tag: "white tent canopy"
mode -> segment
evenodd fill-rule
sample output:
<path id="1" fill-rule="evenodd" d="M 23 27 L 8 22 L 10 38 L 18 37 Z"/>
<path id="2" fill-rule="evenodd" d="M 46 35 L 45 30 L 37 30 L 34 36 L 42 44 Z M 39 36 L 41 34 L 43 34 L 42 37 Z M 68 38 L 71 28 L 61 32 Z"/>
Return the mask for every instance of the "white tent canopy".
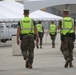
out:
<path id="1" fill-rule="evenodd" d="M 0 11 L 1 9 L 0 14 L 0 21 L 19 21 L 23 16 L 23 8 L 24 10 L 23 4 L 18 3 L 16 2 L 4 1 L 0 1 Z M 38 10 L 36 11 L 35 11 L 31 13 L 30 12 L 30 17 L 34 19 L 35 20 L 58 20 L 63 18 L 58 16 L 42 11 Z"/>
<path id="2" fill-rule="evenodd" d="M 5 1 L 0 1 L 0 21 L 6 20 L 4 21 L 8 20 L 6 21 L 11 20 L 19 20 L 23 15 L 23 5 L 19 3 L 15 2 Z"/>
<path id="3" fill-rule="evenodd" d="M 29 16 L 35 20 L 59 20 L 63 18 L 58 16 L 57 16 L 53 14 L 48 13 L 40 10 L 36 10 L 38 11 L 35 11 L 31 13 L 30 14 Z"/>

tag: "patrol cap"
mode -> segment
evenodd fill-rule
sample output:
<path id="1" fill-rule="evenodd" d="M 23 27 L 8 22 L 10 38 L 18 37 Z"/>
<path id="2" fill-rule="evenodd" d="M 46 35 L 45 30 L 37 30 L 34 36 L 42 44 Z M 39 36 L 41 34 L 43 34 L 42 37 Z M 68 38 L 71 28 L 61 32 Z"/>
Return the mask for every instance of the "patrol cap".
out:
<path id="1" fill-rule="evenodd" d="M 63 9 L 63 13 L 65 14 L 69 14 L 69 10 L 67 9 Z"/>
<path id="2" fill-rule="evenodd" d="M 29 13 L 29 10 L 28 9 L 24 9 L 24 13 Z"/>
<path id="3" fill-rule="evenodd" d="M 40 25 L 41 21 L 39 21 L 39 23 Z"/>
<path id="4" fill-rule="evenodd" d="M 54 23 L 53 19 L 51 22 L 52 23 Z"/>
<path id="5" fill-rule="evenodd" d="M 69 12 L 69 10 L 67 9 L 63 9 L 63 12 Z"/>

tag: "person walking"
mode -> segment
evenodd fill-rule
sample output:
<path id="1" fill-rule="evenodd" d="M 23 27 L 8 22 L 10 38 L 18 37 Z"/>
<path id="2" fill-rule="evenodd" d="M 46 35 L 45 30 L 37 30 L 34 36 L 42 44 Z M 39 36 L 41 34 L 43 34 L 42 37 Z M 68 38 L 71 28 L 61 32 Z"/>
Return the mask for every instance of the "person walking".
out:
<path id="1" fill-rule="evenodd" d="M 54 21 L 51 21 L 50 28 L 49 27 L 49 32 L 52 42 L 52 48 L 55 48 L 55 41 L 57 32 L 57 28 L 55 24 L 54 25 Z"/>
<path id="2" fill-rule="evenodd" d="M 19 23 L 19 25 L 17 29 L 17 43 L 19 46 L 20 42 L 21 39 L 21 45 L 20 46 L 23 57 L 26 62 L 25 63 L 25 67 L 28 68 L 32 69 L 32 67 L 34 56 L 34 49 L 35 45 L 34 40 L 34 32 L 36 35 L 36 40 L 38 43 L 38 32 L 36 26 L 35 21 L 30 18 L 29 15 L 29 10 L 24 10 L 24 18 L 21 19 Z M 19 38 L 20 36 L 20 40 Z"/>
<path id="3" fill-rule="evenodd" d="M 75 28 L 74 19 L 69 16 L 69 10 L 68 9 L 64 9 L 63 12 L 63 16 L 64 16 L 63 20 L 60 20 L 59 23 L 59 29 L 61 29 L 61 48 L 60 48 L 65 60 L 66 60 L 64 67 L 67 68 L 69 65 L 69 67 L 73 67 L 72 60 L 73 62 L 73 55 L 74 43 L 75 39 L 75 35 L 74 31 L 75 33 Z"/>
<path id="4" fill-rule="evenodd" d="M 44 29 L 41 23 L 41 21 L 38 21 L 40 22 L 36 25 L 37 27 L 39 37 L 40 41 L 39 39 L 40 43 L 40 48 L 42 48 L 43 37 L 44 33 Z M 37 48 L 39 48 L 38 43 L 36 43 Z"/>

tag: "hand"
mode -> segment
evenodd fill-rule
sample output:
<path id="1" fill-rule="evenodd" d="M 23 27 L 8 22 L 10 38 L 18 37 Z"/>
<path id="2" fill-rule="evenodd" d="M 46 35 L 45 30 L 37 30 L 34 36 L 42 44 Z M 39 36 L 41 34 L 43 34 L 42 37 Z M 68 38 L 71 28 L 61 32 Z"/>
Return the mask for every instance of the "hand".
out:
<path id="1" fill-rule="evenodd" d="M 20 45 L 20 41 L 21 40 L 17 39 L 17 44 Z"/>
<path id="2" fill-rule="evenodd" d="M 39 38 L 37 36 L 36 38 L 36 42 L 38 43 L 39 42 Z"/>

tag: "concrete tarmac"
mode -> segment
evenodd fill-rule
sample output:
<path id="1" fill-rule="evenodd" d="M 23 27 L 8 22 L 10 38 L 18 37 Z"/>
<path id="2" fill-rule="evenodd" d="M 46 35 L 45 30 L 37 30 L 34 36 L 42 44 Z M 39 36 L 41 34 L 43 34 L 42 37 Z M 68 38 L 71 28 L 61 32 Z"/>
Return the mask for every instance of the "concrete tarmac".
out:
<path id="1" fill-rule="evenodd" d="M 69 68 L 64 68 L 64 65 L 65 61 L 62 54 L 60 50 L 60 42 L 57 37 L 56 46 L 57 47 L 53 48 L 51 47 L 51 43 L 47 44 L 49 43 L 47 43 L 43 45 L 43 49 L 39 49 L 35 48 L 34 52 L 35 52 L 34 58 L 33 69 L 29 69 L 25 68 L 25 61 L 24 61 L 22 56 L 13 56 L 11 42 L 7 44 L 6 42 L 6 44 L 2 44 L 0 47 L 0 75 L 76 75 L 76 48 L 74 48 L 74 59 L 73 63 L 74 67 L 71 68 L 67 67 Z M 47 42 L 51 40 L 46 39 L 48 40 Z"/>

